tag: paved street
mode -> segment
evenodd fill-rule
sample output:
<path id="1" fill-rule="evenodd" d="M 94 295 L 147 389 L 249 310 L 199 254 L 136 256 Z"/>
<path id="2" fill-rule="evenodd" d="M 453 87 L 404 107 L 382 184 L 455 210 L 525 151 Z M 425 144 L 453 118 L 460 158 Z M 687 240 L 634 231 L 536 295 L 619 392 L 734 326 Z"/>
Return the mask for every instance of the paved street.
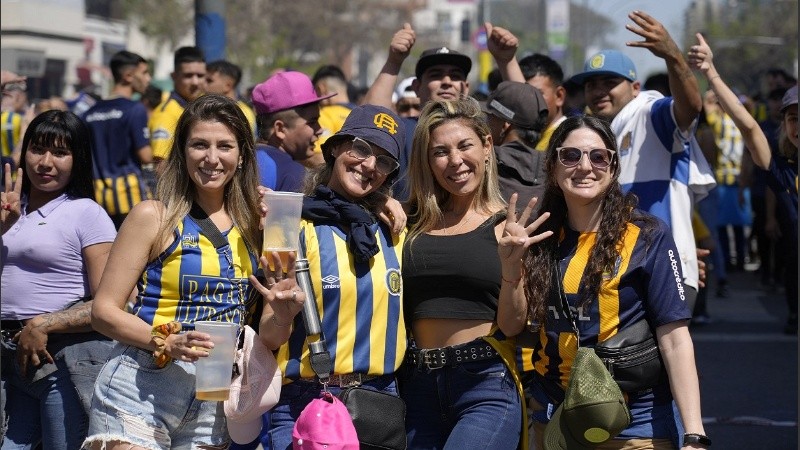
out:
<path id="1" fill-rule="evenodd" d="M 713 440 L 713 448 L 728 450 L 798 450 L 798 337 L 782 334 L 787 312 L 783 294 L 774 288 L 768 289 L 761 287 L 756 272 L 730 273 L 728 298 L 715 298 L 715 287 L 712 281 L 708 299 L 708 311 L 713 322 L 702 326 L 691 326 L 701 386 L 702 406 L 706 432 Z"/>

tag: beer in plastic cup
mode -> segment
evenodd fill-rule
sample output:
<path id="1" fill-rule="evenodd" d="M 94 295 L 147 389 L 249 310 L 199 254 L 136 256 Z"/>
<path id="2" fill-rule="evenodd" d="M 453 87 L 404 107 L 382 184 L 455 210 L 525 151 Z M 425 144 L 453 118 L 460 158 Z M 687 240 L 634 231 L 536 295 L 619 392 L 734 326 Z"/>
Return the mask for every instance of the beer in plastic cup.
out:
<path id="1" fill-rule="evenodd" d="M 300 221 L 302 208 L 303 194 L 291 192 L 268 191 L 265 195 L 265 201 L 269 210 L 266 216 L 264 229 L 263 252 L 270 263 L 270 269 L 274 269 L 271 253 L 278 252 L 284 272 L 288 270 L 288 253 L 292 251 L 296 252 L 298 248 Z"/>
<path id="2" fill-rule="evenodd" d="M 197 331 L 209 334 L 214 345 L 214 349 L 207 349 L 210 356 L 199 358 L 196 363 L 196 398 L 202 400 L 223 401 L 228 399 L 232 376 L 232 369 L 236 351 L 236 338 L 239 325 L 231 322 L 205 321 L 199 321 L 194 323 Z"/>

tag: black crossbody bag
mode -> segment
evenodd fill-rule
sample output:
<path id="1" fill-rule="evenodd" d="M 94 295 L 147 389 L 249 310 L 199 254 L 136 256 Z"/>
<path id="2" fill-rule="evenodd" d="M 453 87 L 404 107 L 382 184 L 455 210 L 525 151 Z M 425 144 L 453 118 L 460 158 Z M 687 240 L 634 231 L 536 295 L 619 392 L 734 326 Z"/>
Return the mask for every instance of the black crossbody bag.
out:
<path id="1" fill-rule="evenodd" d="M 595 347 L 595 352 L 604 363 L 614 379 L 624 392 L 639 393 L 653 388 L 661 383 L 667 377 L 658 344 L 647 320 L 643 318 L 635 323 L 621 330 L 611 338 L 602 342 L 598 342 Z"/>
<path id="2" fill-rule="evenodd" d="M 595 345 L 594 349 L 596 354 L 602 361 L 623 392 L 634 393 L 640 393 L 653 388 L 658 385 L 664 380 L 666 373 L 656 339 L 646 319 L 642 319 L 620 331 L 612 337 Z M 572 323 L 573 327 L 577 333 L 577 325 L 569 307 L 561 282 L 561 275 L 560 268 L 556 261 L 554 275 L 562 309 L 565 315 Z"/>
<path id="3" fill-rule="evenodd" d="M 361 450 L 405 450 L 407 446 L 405 426 L 406 405 L 400 397 L 387 393 L 360 386 L 344 387 L 338 397 L 345 405 L 350 415 L 357 433 Z M 298 284 L 305 294 L 306 300 L 314 307 L 304 307 L 302 312 L 310 353 L 310 365 L 326 391 L 332 368 L 332 362 L 321 328 L 320 319 L 316 310 L 316 302 L 309 275 L 307 259 L 301 250 L 301 256 L 296 263 L 296 276 Z"/>

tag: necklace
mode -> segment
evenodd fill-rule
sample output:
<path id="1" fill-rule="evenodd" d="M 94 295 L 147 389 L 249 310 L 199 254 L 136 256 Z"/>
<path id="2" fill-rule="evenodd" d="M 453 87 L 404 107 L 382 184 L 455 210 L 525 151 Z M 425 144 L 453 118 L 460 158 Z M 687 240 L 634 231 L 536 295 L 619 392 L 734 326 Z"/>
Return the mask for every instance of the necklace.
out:
<path id="1" fill-rule="evenodd" d="M 462 222 L 456 224 L 451 227 L 443 226 L 442 231 L 444 235 L 451 235 L 449 236 L 460 234 L 460 231 L 470 223 L 475 214 L 474 211 L 471 210 L 461 219 L 466 218 L 466 220 Z M 442 218 L 443 220 L 443 225 L 445 225 L 444 218 L 444 214 Z M 448 228 L 453 228 L 449 231 Z"/>

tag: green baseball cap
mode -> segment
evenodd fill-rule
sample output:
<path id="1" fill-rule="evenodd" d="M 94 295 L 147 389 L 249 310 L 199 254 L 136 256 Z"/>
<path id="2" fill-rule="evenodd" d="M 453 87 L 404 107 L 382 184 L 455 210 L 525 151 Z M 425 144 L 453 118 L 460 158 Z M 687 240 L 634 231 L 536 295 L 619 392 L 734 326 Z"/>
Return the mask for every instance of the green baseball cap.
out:
<path id="1" fill-rule="evenodd" d="M 568 450 L 592 449 L 622 432 L 630 424 L 631 416 L 620 389 L 592 348 L 580 347 L 575 358 L 571 371 L 570 379 L 563 403 L 557 408 L 545 430 L 544 437 L 544 450 Z"/>

